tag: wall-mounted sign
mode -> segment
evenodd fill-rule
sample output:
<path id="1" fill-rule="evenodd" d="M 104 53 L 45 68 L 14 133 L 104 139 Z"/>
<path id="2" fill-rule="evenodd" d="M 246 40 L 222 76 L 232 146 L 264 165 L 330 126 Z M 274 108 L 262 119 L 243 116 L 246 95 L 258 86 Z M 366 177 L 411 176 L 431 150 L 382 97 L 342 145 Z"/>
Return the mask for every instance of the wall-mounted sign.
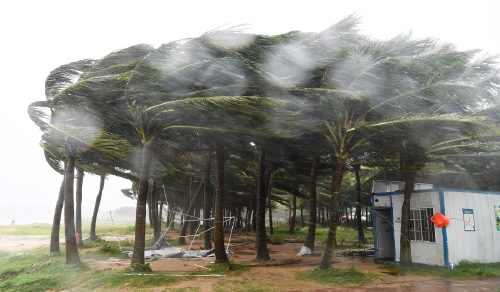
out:
<path id="1" fill-rule="evenodd" d="M 475 226 L 473 209 L 469 209 L 463 208 L 463 212 L 464 230 L 467 231 L 475 231 Z"/>
<path id="2" fill-rule="evenodd" d="M 497 231 L 500 231 L 500 206 L 494 206 L 494 212 L 495 216 L 496 224 Z"/>

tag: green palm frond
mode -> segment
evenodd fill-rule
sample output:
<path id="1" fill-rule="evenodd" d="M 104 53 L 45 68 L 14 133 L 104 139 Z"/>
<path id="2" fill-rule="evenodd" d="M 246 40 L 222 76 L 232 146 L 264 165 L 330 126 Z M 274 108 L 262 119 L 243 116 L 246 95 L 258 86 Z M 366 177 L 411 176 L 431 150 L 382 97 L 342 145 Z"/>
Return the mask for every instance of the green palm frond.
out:
<path id="1" fill-rule="evenodd" d="M 51 128 L 57 133 L 63 137 L 69 137 L 78 143 L 80 151 L 96 151 L 110 158 L 118 161 L 127 158 L 133 150 L 133 147 L 129 144 L 127 140 L 122 139 L 116 134 L 103 132 L 101 129 L 95 128 L 73 126 L 66 124 L 67 125 L 57 124 L 50 124 Z"/>

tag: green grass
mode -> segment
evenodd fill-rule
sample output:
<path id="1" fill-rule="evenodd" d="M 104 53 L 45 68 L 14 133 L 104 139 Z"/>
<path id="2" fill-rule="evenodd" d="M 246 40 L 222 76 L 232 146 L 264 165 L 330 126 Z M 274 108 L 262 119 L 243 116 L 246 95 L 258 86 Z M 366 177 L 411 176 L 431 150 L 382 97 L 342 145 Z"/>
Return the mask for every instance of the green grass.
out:
<path id="1" fill-rule="evenodd" d="M 381 269 L 386 270 L 389 274 L 396 275 L 402 275 L 409 274 L 417 276 L 447 277 L 458 278 L 490 277 L 496 277 L 500 276 L 500 263 L 492 263 L 490 264 L 466 261 L 461 261 L 454 269 L 450 269 L 442 267 L 406 267 L 394 265 L 384 265 L 380 266 Z"/>
<path id="2" fill-rule="evenodd" d="M 202 274 L 208 274 L 229 275 L 239 275 L 245 271 L 249 270 L 250 269 L 247 265 L 239 264 L 236 263 L 232 261 L 227 262 L 229 263 L 223 263 L 215 264 L 205 267 L 208 269 L 204 269 L 201 273 Z M 200 274 L 200 272 L 195 272 L 192 274 Z"/>
<path id="3" fill-rule="evenodd" d="M 126 272 L 125 269 L 121 270 L 102 269 L 100 270 L 91 269 L 85 262 L 90 257 L 95 258 L 98 253 L 109 253 L 116 254 L 114 249 L 108 250 L 105 245 L 100 245 L 97 251 L 92 253 L 83 252 L 79 254 L 83 263 L 78 265 L 66 265 L 64 249 L 62 252 L 49 254 L 46 248 L 35 249 L 21 255 L 6 255 L 2 253 L 0 257 L 0 291 L 22 291 L 71 290 L 77 287 L 85 291 L 95 290 L 96 291 L 104 291 L 118 287 L 129 287 L 134 290 L 150 287 L 171 285 L 182 279 L 164 273 L 156 272 L 148 273 L 148 275 Z M 50 265 L 48 262 L 50 258 Z"/>
<path id="4" fill-rule="evenodd" d="M 0 226 L 0 235 L 50 235 L 51 233 L 51 229 L 52 225 L 50 224 L 40 224 L 36 223 L 36 224 L 25 225 L 7 226 Z M 64 229 L 63 232 L 60 234 L 64 234 Z"/>
<path id="5" fill-rule="evenodd" d="M 358 285 L 365 285 L 371 283 L 375 279 L 375 275 L 370 273 L 364 273 L 357 270 L 353 267 L 347 269 L 339 269 L 335 268 L 323 269 L 306 270 L 297 272 L 296 276 L 297 280 L 310 281 L 333 286 Z"/>
<path id="6" fill-rule="evenodd" d="M 184 290 L 169 290 L 169 286 L 180 281 L 194 279 L 194 275 L 187 277 L 177 277 L 168 273 L 145 270 L 130 270 L 94 269 L 90 268 L 86 262 L 114 258 L 129 259 L 122 254 L 117 241 L 96 240 L 92 242 L 86 242 L 79 252 L 83 264 L 77 265 L 65 265 L 65 257 L 64 244 L 61 252 L 55 253 L 49 253 L 46 247 L 36 249 L 18 254 L 11 254 L 0 250 L 0 291 L 45 291 L 74 290 L 87 291 L 91 290 L 100 291 L 106 291 L 118 288 L 124 288 L 136 291 L 147 290 L 153 287 L 164 287 L 169 291 L 200 291 L 195 287 Z M 409 274 L 420 276 L 466 278 L 500 276 L 500 263 L 485 264 L 463 261 L 452 270 L 443 268 L 417 267 L 403 267 L 392 265 L 382 265 L 381 268 L 394 275 Z M 232 262 L 228 264 L 216 264 L 208 266 L 201 274 L 224 275 L 214 285 L 214 291 L 242 291 L 265 292 L 277 291 L 273 286 L 261 283 L 256 279 L 246 279 L 240 276 L 250 267 Z M 376 275 L 360 272 L 354 268 L 342 269 L 331 268 L 326 270 L 306 270 L 296 273 L 296 279 L 303 281 L 311 281 L 332 286 L 353 285 L 363 285 L 371 283 Z M 14 227 L 0 227 L 0 235 L 11 234 L 29 235 L 50 234 L 50 226 L 34 224 Z M 293 234 L 289 234 L 287 228 L 276 228 L 272 239 L 283 241 L 290 240 L 304 240 L 307 233 L 307 228 L 302 229 Z M 111 236 L 117 234 L 133 234 L 133 226 L 119 226 L 116 232 L 113 226 L 102 226 L 97 229 L 104 235 Z M 350 241 L 352 246 L 356 244 L 357 233 L 355 229 L 339 227 L 337 235 L 338 240 Z M 328 228 L 317 228 L 317 242 L 325 242 Z M 133 240 L 121 240 L 120 244 L 123 250 L 133 250 Z M 150 246 L 154 245 L 154 240 L 148 239 L 145 246 Z M 169 238 L 168 242 L 177 243 L 175 239 Z M 340 247 L 348 248 L 348 244 Z"/>
<path id="7" fill-rule="evenodd" d="M 495 277 L 500 276 L 500 263 L 495 263 L 487 264 L 475 262 L 465 261 L 461 261 L 456 269 L 450 270 L 450 276 L 453 277 L 459 278 L 484 277 Z"/>
<path id="8" fill-rule="evenodd" d="M 337 226 L 337 238 L 338 248 L 362 248 L 364 245 L 357 240 L 358 236 L 357 229 L 341 226 Z M 304 227 L 295 231 L 294 233 L 289 233 L 288 228 L 284 227 L 274 227 L 274 234 L 269 236 L 274 240 L 282 243 L 288 240 L 299 241 L 305 241 L 308 231 L 308 227 Z M 328 234 L 328 228 L 316 228 L 315 242 L 325 242 L 327 238 Z M 373 244 L 373 239 L 371 231 L 364 230 L 365 236 L 368 240 L 367 240 L 366 244 Z M 321 250 L 320 246 L 317 251 Z"/>
<path id="9" fill-rule="evenodd" d="M 22 225 L 10 226 L 0 226 L 0 235 L 50 235 L 51 233 L 52 224 L 35 223 L 35 224 Z M 135 226 L 127 226 L 123 225 L 113 226 L 112 224 L 106 225 L 107 224 L 96 225 L 96 234 L 102 236 L 113 236 L 119 234 L 134 234 Z M 90 233 L 90 226 L 84 226 L 82 230 L 84 237 L 88 237 Z M 64 235 L 64 225 L 62 224 L 60 228 L 60 235 Z"/>

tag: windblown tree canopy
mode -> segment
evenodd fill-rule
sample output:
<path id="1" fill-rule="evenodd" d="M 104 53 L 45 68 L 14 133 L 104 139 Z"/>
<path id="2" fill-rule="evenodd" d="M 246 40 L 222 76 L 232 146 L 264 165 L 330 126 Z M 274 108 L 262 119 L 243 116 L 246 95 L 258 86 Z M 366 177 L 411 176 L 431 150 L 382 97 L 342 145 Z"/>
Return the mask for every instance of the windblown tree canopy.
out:
<path id="1" fill-rule="evenodd" d="M 497 116 L 481 115 L 480 111 L 498 104 L 498 69 L 493 57 L 480 57 L 477 51 L 459 52 L 451 45 L 429 38 L 416 40 L 407 34 L 383 41 L 371 39 L 356 32 L 359 19 L 350 16 L 319 33 L 291 32 L 275 36 L 257 35 L 244 32 L 239 27 L 208 32 L 199 37 L 171 42 L 157 48 L 141 44 L 113 52 L 99 60 L 83 60 L 59 67 L 47 79 L 47 100 L 33 103 L 29 109 L 30 117 L 44 132 L 41 143 L 52 167 L 61 172 L 60 161 L 66 161 L 65 143 L 69 140 L 77 145 L 76 164 L 87 171 L 100 174 L 111 174 L 129 178 L 138 184 L 137 221 L 133 263 L 144 263 L 145 208 L 149 177 L 174 179 L 184 173 L 195 174 L 182 164 L 195 165 L 189 160 L 205 155 L 180 156 L 192 151 L 240 151 L 239 155 L 228 154 L 230 163 L 236 159 L 249 160 L 227 169 L 235 169 L 227 181 L 234 188 L 245 188 L 242 192 L 231 189 L 229 196 L 252 192 L 251 186 L 259 175 L 242 175 L 249 164 L 256 168 L 256 153 L 263 150 L 289 157 L 288 174 L 307 179 L 310 163 L 301 163 L 322 154 L 322 161 L 333 161 L 331 199 L 332 217 L 328 240 L 321 267 L 330 267 L 338 214 L 338 202 L 345 165 L 351 162 L 350 157 L 378 156 L 373 161 L 397 159 L 410 144 L 423 146 L 422 154 L 436 156 L 446 149 L 448 154 L 475 154 L 479 148 L 496 151 L 497 136 L 491 134 L 487 140 L 484 133 L 495 133 Z M 296 192 L 302 185 L 298 182 L 287 191 Z M 285 181 L 280 180 L 280 190 L 286 190 Z M 436 131 L 427 135 L 431 125 Z M 292 169 L 299 165 L 307 169 Z M 236 182 L 239 177 L 247 181 Z"/>

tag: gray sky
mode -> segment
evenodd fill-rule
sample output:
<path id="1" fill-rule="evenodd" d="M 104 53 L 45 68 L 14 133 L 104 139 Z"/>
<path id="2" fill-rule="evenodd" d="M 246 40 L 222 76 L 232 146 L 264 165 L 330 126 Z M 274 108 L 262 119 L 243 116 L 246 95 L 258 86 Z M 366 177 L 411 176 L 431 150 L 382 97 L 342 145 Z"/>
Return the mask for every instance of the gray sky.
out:
<path id="1" fill-rule="evenodd" d="M 435 0 L 404 1 L 400 0 L 300 1 L 224 1 L 216 0 L 194 1 L 166 1 L 152 0 L 130 1 L 90 0 L 82 1 L 28 0 L 24 1 L 4 1 L 0 3 L 1 60 L 0 81 L 3 104 L 0 108 L 0 119 L 3 126 L 0 177 L 0 225 L 8 225 L 14 219 L 19 223 L 51 222 L 62 177 L 51 169 L 46 163 L 39 144 L 41 133 L 27 115 L 27 107 L 31 102 L 45 99 L 44 82 L 50 71 L 63 64 L 87 58 L 100 58 L 115 50 L 141 43 L 157 45 L 179 39 L 198 36 L 209 30 L 222 26 L 247 24 L 251 33 L 278 34 L 293 30 L 319 31 L 354 13 L 362 18 L 361 29 L 363 33 L 383 39 L 411 31 L 415 37 L 435 37 L 447 42 L 456 44 L 459 49 L 480 49 L 489 54 L 500 54 L 500 1 L 492 0 L 461 1 Z M 111 177 L 106 181 L 100 212 L 105 213 L 123 206 L 135 206 L 135 202 L 123 196 L 119 189 L 131 187 L 128 181 Z M 90 218 L 99 184 L 98 176 L 86 175 L 84 182 L 83 216 Z"/>

